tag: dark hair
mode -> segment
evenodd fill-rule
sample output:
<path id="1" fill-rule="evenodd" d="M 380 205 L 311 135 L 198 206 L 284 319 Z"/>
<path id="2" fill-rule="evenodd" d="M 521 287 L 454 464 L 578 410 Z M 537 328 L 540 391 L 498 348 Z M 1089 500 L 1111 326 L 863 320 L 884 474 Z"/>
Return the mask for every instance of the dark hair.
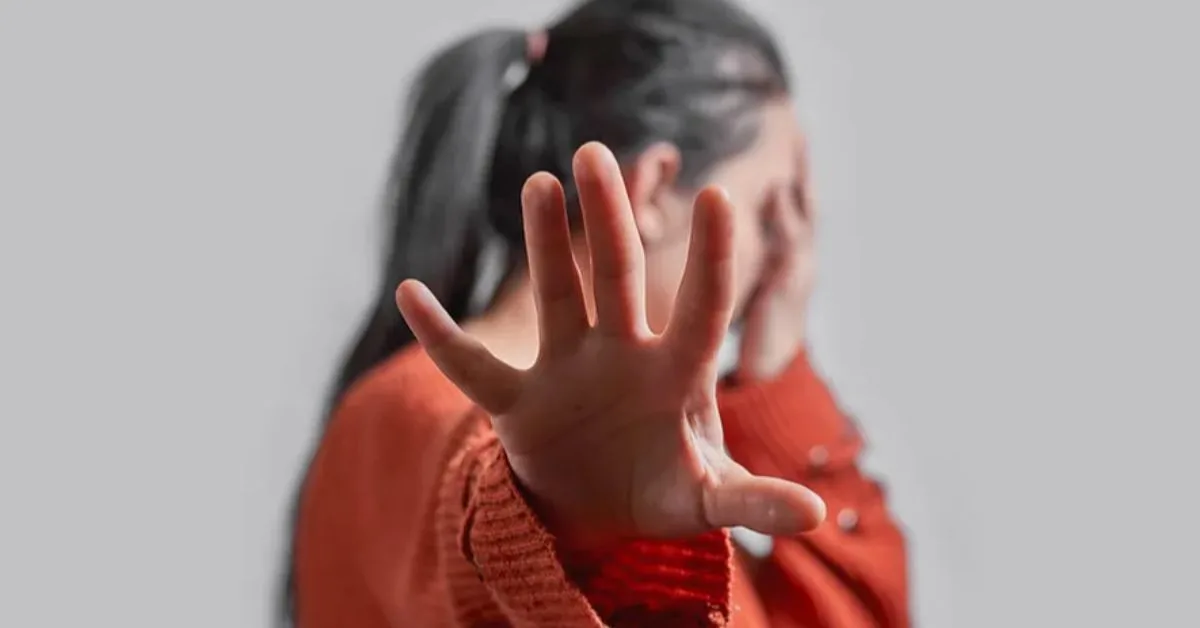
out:
<path id="1" fill-rule="evenodd" d="M 711 168 L 748 147 L 758 133 L 758 112 L 765 101 L 788 92 L 785 64 L 767 31 L 730 0 L 587 0 L 546 30 L 546 48 L 540 58 L 528 58 L 527 31 L 491 29 L 457 42 L 428 61 L 413 86 L 403 138 L 394 157 L 386 199 L 390 222 L 390 240 L 374 305 L 338 375 L 327 410 L 328 415 L 355 380 L 415 339 L 394 305 L 394 288 L 407 277 L 422 280 L 457 320 L 468 315 L 481 288 L 479 275 L 485 252 L 492 243 L 504 245 L 507 275 L 523 263 L 520 191 L 527 176 L 545 170 L 562 179 L 570 206 L 575 204 L 571 167 L 573 152 L 587 141 L 600 140 L 621 160 L 633 158 L 654 142 L 671 142 L 681 153 L 680 185 L 696 185 Z M 290 618 L 292 589 L 290 559 L 283 614 Z"/>

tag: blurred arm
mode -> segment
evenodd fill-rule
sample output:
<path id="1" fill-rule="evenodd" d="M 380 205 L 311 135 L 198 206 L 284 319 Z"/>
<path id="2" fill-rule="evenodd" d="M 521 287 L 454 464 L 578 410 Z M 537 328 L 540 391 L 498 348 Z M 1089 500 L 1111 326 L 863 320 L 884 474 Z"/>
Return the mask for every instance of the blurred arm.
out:
<path id="1" fill-rule="evenodd" d="M 299 628 L 346 626 L 365 628 L 402 625 L 498 625 L 597 628 L 607 625 L 661 625 L 718 626 L 728 616 L 732 553 L 727 534 L 717 532 L 684 541 L 634 541 L 597 555 L 559 547 L 523 499 L 488 419 L 481 411 L 458 412 L 459 419 L 447 419 L 448 407 L 420 406 L 398 393 L 359 391 L 343 404 L 309 473 L 297 536 L 297 581 Z"/>
<path id="2" fill-rule="evenodd" d="M 827 387 L 803 354 L 777 379 L 765 383 L 731 383 L 718 392 L 727 445 L 733 457 L 754 473 L 779 477 L 805 484 L 822 496 L 828 505 L 828 519 L 817 531 L 794 539 L 775 539 L 770 557 L 758 572 L 757 589 L 774 626 L 870 626 L 903 627 L 909 626 L 905 545 L 902 533 L 888 511 L 882 487 L 863 474 L 856 463 L 865 443 L 855 425 L 841 412 Z"/>

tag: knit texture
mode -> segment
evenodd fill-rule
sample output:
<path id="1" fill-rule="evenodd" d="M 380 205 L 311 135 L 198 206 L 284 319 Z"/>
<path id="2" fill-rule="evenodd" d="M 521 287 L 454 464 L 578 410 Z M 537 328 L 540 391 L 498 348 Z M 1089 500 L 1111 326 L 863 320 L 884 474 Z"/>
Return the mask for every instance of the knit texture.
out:
<path id="1" fill-rule="evenodd" d="M 512 626 L 516 627 L 685 626 L 756 628 L 767 626 L 908 626 L 903 538 L 886 510 L 882 489 L 859 473 L 855 460 L 863 444 L 803 355 L 776 382 L 722 387 L 718 396 L 730 452 L 753 472 L 805 482 L 825 497 L 832 517 L 849 508 L 857 515 L 854 528 L 827 522 L 816 532 L 797 539 L 778 539 L 773 553 L 751 578 L 723 530 L 681 540 L 634 540 L 599 554 L 564 546 L 548 532 L 524 500 L 488 419 L 445 379 L 418 347 L 399 354 L 354 385 L 342 402 L 320 446 L 306 481 L 295 542 L 299 628 Z"/>

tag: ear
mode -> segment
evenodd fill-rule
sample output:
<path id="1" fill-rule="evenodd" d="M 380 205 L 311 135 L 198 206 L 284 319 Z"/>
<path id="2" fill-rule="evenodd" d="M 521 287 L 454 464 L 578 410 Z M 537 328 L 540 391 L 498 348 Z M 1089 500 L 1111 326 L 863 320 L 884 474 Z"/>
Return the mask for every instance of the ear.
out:
<path id="1" fill-rule="evenodd" d="M 652 244 L 662 238 L 671 222 L 668 213 L 672 206 L 670 202 L 674 194 L 681 165 L 680 151 L 671 143 L 659 142 L 647 148 L 625 169 L 624 176 L 636 224 L 643 243 Z"/>

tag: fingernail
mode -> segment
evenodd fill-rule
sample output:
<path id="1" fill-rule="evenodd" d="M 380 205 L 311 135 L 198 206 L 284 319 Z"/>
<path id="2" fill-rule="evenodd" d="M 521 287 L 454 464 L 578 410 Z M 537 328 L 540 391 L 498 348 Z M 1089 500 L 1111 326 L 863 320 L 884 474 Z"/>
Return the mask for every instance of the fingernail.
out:
<path id="1" fill-rule="evenodd" d="M 523 205 L 527 206 L 535 203 L 540 200 L 543 194 L 544 184 L 542 180 L 542 173 L 539 172 L 527 178 L 521 192 L 521 198 Z"/>
<path id="2" fill-rule="evenodd" d="M 422 282 L 414 280 L 407 280 L 406 282 L 409 286 L 408 291 L 411 298 L 416 302 L 422 305 L 429 305 L 437 300 L 433 295 L 428 287 Z"/>
<path id="3" fill-rule="evenodd" d="M 599 142 L 593 141 L 586 144 L 576 151 L 572 161 L 572 165 L 576 177 L 581 177 L 589 181 L 598 181 L 607 176 L 609 171 L 620 168 L 614 155 L 605 145 Z M 591 159 L 595 160 L 591 168 L 587 167 L 586 161 L 588 152 L 593 154 Z"/>

